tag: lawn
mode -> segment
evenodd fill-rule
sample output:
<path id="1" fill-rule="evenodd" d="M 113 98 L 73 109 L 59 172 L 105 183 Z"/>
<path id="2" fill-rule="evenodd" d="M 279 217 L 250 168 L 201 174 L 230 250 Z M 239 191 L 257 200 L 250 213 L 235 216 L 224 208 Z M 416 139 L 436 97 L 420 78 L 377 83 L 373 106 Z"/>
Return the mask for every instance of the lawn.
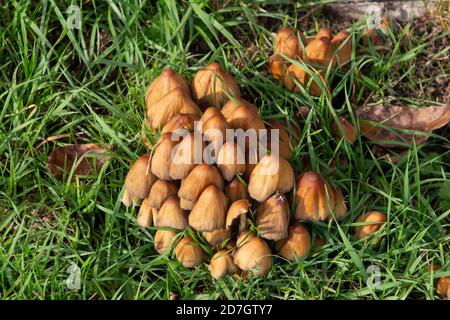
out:
<path id="1" fill-rule="evenodd" d="M 419 107 L 450 104 L 450 16 L 444 7 L 433 16 L 395 24 L 395 31 L 389 32 L 389 45 L 382 51 L 362 47 L 360 40 L 367 21 L 346 22 L 329 16 L 319 4 L 308 1 L 278 4 L 274 1 L 220 1 L 130 0 L 118 1 L 13 0 L 0 2 L 0 295 L 4 299 L 168 299 L 176 296 L 180 299 L 438 299 L 434 286 L 439 277 L 450 276 L 450 125 L 436 130 L 426 142 L 388 151 L 359 134 L 353 144 L 333 137 L 331 116 L 347 115 L 353 122 L 356 105 L 399 104 Z M 349 211 L 343 219 L 309 223 L 313 238 L 318 235 L 324 238 L 324 247 L 312 250 L 307 258 L 289 262 L 276 255 L 268 276 L 247 279 L 228 276 L 215 281 L 210 275 L 206 261 L 194 269 L 183 268 L 171 254 L 159 255 L 153 247 L 154 228 L 141 228 L 136 224 L 137 207 L 126 208 L 121 202 L 125 177 L 132 163 L 148 150 L 142 141 L 146 89 L 167 65 L 190 80 L 200 67 L 215 60 L 234 76 L 244 98 L 257 106 L 263 119 L 287 119 L 297 122 L 301 128 L 300 141 L 295 147 L 293 163 L 297 173 L 310 169 L 320 172 L 342 189 Z M 282 25 L 296 28 L 306 35 L 313 35 L 322 27 L 328 27 L 335 32 L 349 28 L 357 45 L 348 72 L 339 76 L 331 96 L 313 97 L 288 91 L 270 76 L 268 61 L 273 52 L 274 35 Z M 112 150 L 111 158 L 96 174 L 60 180 L 54 177 L 46 166 L 47 157 L 56 147 L 78 143 L 97 143 Z M 352 236 L 356 219 L 366 211 L 386 212 L 387 222 L 377 236 L 382 242 L 379 247 Z M 296 114 L 304 105 L 312 109 L 306 119 Z M 74 273 L 80 274 L 80 285 L 71 286 L 70 280 Z M 69 5 L 80 13 L 81 21 L 73 20 Z M 428 271 L 431 263 L 442 267 L 434 272 Z M 370 285 L 379 276 L 380 280 L 375 287 Z"/>

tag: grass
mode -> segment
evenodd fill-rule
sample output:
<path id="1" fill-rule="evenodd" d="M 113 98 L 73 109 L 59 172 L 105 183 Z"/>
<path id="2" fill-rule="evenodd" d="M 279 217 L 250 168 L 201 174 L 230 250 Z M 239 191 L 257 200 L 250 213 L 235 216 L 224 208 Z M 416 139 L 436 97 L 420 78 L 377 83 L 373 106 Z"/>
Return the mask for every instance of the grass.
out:
<path id="1" fill-rule="evenodd" d="M 337 85 L 330 99 L 325 96 L 315 100 L 307 95 L 288 93 L 267 74 L 267 61 L 272 52 L 272 33 L 284 24 L 298 27 L 310 36 L 329 21 L 316 3 L 274 5 L 275 1 L 240 2 L 231 0 L 227 7 L 205 1 L 112 1 L 11 1 L 0 3 L 0 181 L 0 297 L 4 299 L 168 299 L 172 291 L 181 299 L 435 299 L 434 284 L 436 278 L 449 274 L 450 148 L 448 127 L 438 131 L 425 144 L 410 146 L 398 163 L 389 163 L 372 151 L 373 144 L 361 137 L 352 145 L 332 138 L 330 116 L 349 114 L 354 122 L 353 107 L 370 103 L 395 102 L 421 106 L 448 102 L 448 96 L 435 96 L 426 90 L 438 79 L 448 79 L 450 72 L 448 38 L 448 15 L 422 22 L 433 25 L 425 31 L 410 32 L 417 22 L 405 23 L 400 31 L 391 33 L 392 48 L 384 54 L 371 50 L 355 55 L 348 73 L 335 75 Z M 216 281 L 210 277 L 206 262 L 193 271 L 183 268 L 171 255 L 159 256 L 153 248 L 153 228 L 142 230 L 135 222 L 136 208 L 126 209 L 120 202 L 124 179 L 131 163 L 146 151 L 141 139 L 145 89 L 167 64 L 190 79 L 200 66 L 216 59 L 235 76 L 245 98 L 258 106 L 264 118 L 285 118 L 294 120 L 299 107 L 308 106 L 313 109 L 306 121 L 299 121 L 302 130 L 294 161 L 298 173 L 305 170 L 305 158 L 309 157 L 313 169 L 332 174 L 330 178 L 345 194 L 349 212 L 343 220 L 312 224 L 313 235 L 320 234 L 326 239 L 324 248 L 311 253 L 308 258 L 291 263 L 275 256 L 274 266 L 266 277 L 246 282 L 229 277 Z M 82 142 L 113 146 L 113 158 L 96 175 L 61 182 L 50 175 L 45 164 L 48 155 L 56 146 Z M 382 243 L 379 249 L 352 236 L 352 229 L 358 216 L 371 209 L 387 213 L 388 222 L 379 233 Z M 82 18 L 81 29 L 68 29 L 66 9 L 72 4 L 79 5 Z M 72 290 L 67 287 L 68 270 L 73 263 L 81 269 L 81 290 Z M 377 266 L 381 273 L 381 284 L 378 290 L 367 287 L 369 265 Z M 355 42 L 360 38 L 364 21 L 353 23 Z M 429 263 L 441 264 L 442 269 L 433 273 L 428 272 Z M 65 136 L 50 142 L 45 140 L 59 135 Z"/>

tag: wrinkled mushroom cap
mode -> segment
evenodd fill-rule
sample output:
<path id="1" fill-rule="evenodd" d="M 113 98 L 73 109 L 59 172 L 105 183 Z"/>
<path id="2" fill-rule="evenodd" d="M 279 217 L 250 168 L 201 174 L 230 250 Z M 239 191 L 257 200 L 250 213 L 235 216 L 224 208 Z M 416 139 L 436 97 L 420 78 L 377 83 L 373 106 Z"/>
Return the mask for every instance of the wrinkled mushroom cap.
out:
<path id="1" fill-rule="evenodd" d="M 125 182 L 125 192 L 123 197 L 122 202 L 128 207 L 134 204 L 140 204 L 142 200 L 146 198 L 152 185 L 156 179 L 155 175 L 151 172 L 150 167 L 150 155 L 151 154 L 147 153 L 138 158 L 134 164 L 131 167 L 126 177 Z"/>
<path id="2" fill-rule="evenodd" d="M 202 192 L 189 215 L 189 225 L 197 231 L 206 231 L 208 232 L 225 227 L 225 222 L 227 206 L 227 201 L 225 196 L 221 190 L 214 185 L 210 185 Z"/>
<path id="3" fill-rule="evenodd" d="M 255 236 L 250 237 L 244 241 L 241 238 L 241 243 L 244 242 L 238 248 L 235 254 L 234 263 L 242 270 L 246 271 L 250 271 L 256 275 L 260 276 L 264 276 L 270 271 L 272 264 L 272 258 L 270 249 L 267 243 L 262 239 Z"/>
<path id="4" fill-rule="evenodd" d="M 303 225 L 296 223 L 289 227 L 288 236 L 286 239 L 278 241 L 276 244 L 276 250 L 285 258 L 292 261 L 297 258 L 301 258 L 305 257 L 308 253 L 311 247 L 311 240 L 310 235 L 307 229 Z"/>
<path id="5" fill-rule="evenodd" d="M 261 237 L 270 240 L 280 240 L 286 238 L 288 234 L 288 228 L 290 216 L 289 205 L 285 195 L 278 193 L 269 198 L 256 209 L 256 224 L 260 233 Z"/>
<path id="6" fill-rule="evenodd" d="M 176 232 L 172 230 L 168 230 L 158 229 L 155 234 L 154 241 L 155 248 L 158 253 L 163 254 L 169 252 L 173 244 L 176 237 Z"/>
<path id="7" fill-rule="evenodd" d="M 188 268 L 192 268 L 198 265 L 202 262 L 203 256 L 203 251 L 194 241 L 191 237 L 186 236 L 176 245 L 175 250 L 175 254 L 177 259 L 183 266 Z"/>
<path id="8" fill-rule="evenodd" d="M 210 264 L 208 268 L 213 278 L 218 279 L 222 277 L 228 273 L 236 273 L 239 271 L 238 267 L 234 264 L 233 259 L 229 253 L 225 250 L 219 250 L 211 259 Z"/>

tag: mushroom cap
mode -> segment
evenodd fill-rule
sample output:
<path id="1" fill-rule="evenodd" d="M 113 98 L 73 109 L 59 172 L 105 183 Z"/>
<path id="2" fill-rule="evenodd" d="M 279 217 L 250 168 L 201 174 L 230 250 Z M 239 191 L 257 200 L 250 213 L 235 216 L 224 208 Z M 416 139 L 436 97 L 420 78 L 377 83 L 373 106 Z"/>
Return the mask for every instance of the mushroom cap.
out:
<path id="1" fill-rule="evenodd" d="M 225 193 L 229 203 L 232 203 L 238 200 L 243 199 L 249 199 L 249 197 L 246 186 L 236 177 L 233 180 L 227 184 L 225 188 Z"/>
<path id="2" fill-rule="evenodd" d="M 267 243 L 263 239 L 253 236 L 243 242 L 238 248 L 235 254 L 234 262 L 241 270 L 248 271 L 252 271 L 256 275 L 260 276 L 264 276 L 270 271 L 272 264 L 272 258 L 270 249 Z"/>
<path id="3" fill-rule="evenodd" d="M 203 232 L 202 234 L 203 236 L 210 245 L 214 247 L 219 245 L 223 243 L 226 240 L 230 238 L 230 234 L 228 230 L 224 228 L 220 228 L 215 230 L 211 232 Z"/>
<path id="4" fill-rule="evenodd" d="M 160 229 L 156 231 L 154 238 L 154 242 L 155 248 L 158 253 L 163 254 L 169 252 L 172 246 L 177 235 L 175 231 L 171 230 L 166 230 Z"/>
<path id="5" fill-rule="evenodd" d="M 325 38 L 329 40 L 331 40 L 332 36 L 332 33 L 330 29 L 328 28 L 321 28 L 317 34 L 316 33 L 315 39 Z"/>
<path id="6" fill-rule="evenodd" d="M 269 125 L 268 132 L 268 149 L 272 151 L 272 143 L 271 139 L 272 135 L 272 130 L 278 129 L 278 146 L 279 144 L 278 151 L 279 155 L 285 159 L 288 159 L 292 157 L 292 147 L 299 143 L 297 137 L 300 133 L 300 131 L 296 125 L 289 126 L 289 124 L 273 119 L 267 121 Z M 288 134 L 286 128 L 290 129 L 290 134 Z"/>
<path id="7" fill-rule="evenodd" d="M 382 226 L 387 220 L 386 214 L 379 212 L 373 211 L 362 215 L 357 220 L 358 223 L 368 223 L 365 225 L 360 225 L 355 227 L 355 236 L 359 239 L 365 238 L 370 235 L 379 230 Z"/>
<path id="8" fill-rule="evenodd" d="M 309 76 L 305 70 L 305 69 L 301 67 L 294 64 L 291 64 L 287 69 L 284 76 L 283 81 L 284 86 L 290 91 L 299 92 L 300 90 L 296 83 L 294 82 L 296 81 L 303 86 L 307 84 L 309 77 Z"/>
<path id="9" fill-rule="evenodd" d="M 208 232 L 225 227 L 225 222 L 227 206 L 227 201 L 225 196 L 221 190 L 214 185 L 210 185 L 202 192 L 189 215 L 189 225 L 197 231 L 206 231 Z"/>
<path id="10" fill-rule="evenodd" d="M 169 172 L 170 178 L 175 180 L 180 179 L 186 178 L 191 171 L 193 169 L 199 164 L 203 162 L 203 149 L 205 144 L 200 135 L 196 135 L 193 131 L 183 137 L 181 141 L 173 148 L 171 155 L 171 161 L 169 164 Z"/>
<path id="11" fill-rule="evenodd" d="M 182 202 L 182 208 L 188 210 L 192 209 L 193 206 L 203 191 L 210 185 L 214 185 L 222 191 L 224 187 L 224 182 L 222 177 L 220 173 L 217 168 L 211 165 L 205 164 L 199 164 L 190 172 L 188 176 L 181 181 L 181 185 L 177 195 L 188 202 Z"/>
<path id="12" fill-rule="evenodd" d="M 235 99 L 235 102 L 231 100 L 227 102 L 221 111 L 231 128 L 236 129 L 242 129 L 244 132 L 250 129 L 258 131 L 258 130 L 265 129 L 264 123 L 260 117 L 258 113 L 258 109 L 252 104 L 248 102 L 243 99 Z"/>
<path id="13" fill-rule="evenodd" d="M 145 198 L 142 203 L 137 216 L 137 224 L 141 226 L 142 227 L 151 227 L 153 223 L 153 211 L 149 204 L 149 199 Z"/>
<path id="14" fill-rule="evenodd" d="M 260 232 L 262 238 L 270 240 L 280 240 L 286 238 L 288 235 L 288 228 L 290 216 L 289 205 L 285 195 L 278 193 L 269 198 L 257 208 L 256 215 L 256 224 Z"/>
<path id="15" fill-rule="evenodd" d="M 166 125 L 170 119 L 178 113 L 185 114 L 189 114 L 199 116 L 201 113 L 201 111 L 195 102 L 193 102 L 189 94 L 183 89 L 178 87 L 173 90 L 164 96 L 159 100 L 149 109 L 147 109 L 147 118 L 149 127 L 155 130 Z"/>
<path id="16" fill-rule="evenodd" d="M 300 220 L 307 220 L 320 221 L 329 219 L 332 215 L 333 212 L 336 218 L 340 218 L 346 211 L 342 193 L 337 189 L 333 188 L 319 173 L 309 171 L 301 175 L 297 181 L 296 194 L 296 206 L 295 219 Z"/>
<path id="17" fill-rule="evenodd" d="M 160 209 L 162 205 L 167 198 L 172 195 L 177 195 L 178 188 L 174 182 L 163 180 L 158 179 L 152 186 L 149 193 L 147 200 L 150 208 Z"/>
<path id="18" fill-rule="evenodd" d="M 219 63 L 214 62 L 207 66 L 200 68 L 193 78 L 191 85 L 194 99 L 198 102 L 201 107 L 210 106 L 217 108 L 221 108 L 229 99 L 228 95 L 235 97 L 240 97 L 240 91 L 238 85 L 231 75 L 222 68 Z"/>
<path id="19" fill-rule="evenodd" d="M 217 159 L 217 165 L 223 176 L 225 180 L 230 181 L 238 174 L 242 174 L 246 170 L 245 158 L 245 154 L 239 144 L 232 141 L 228 141 L 223 144 L 218 154 Z"/>
<path id="20" fill-rule="evenodd" d="M 334 59 L 334 50 L 332 45 L 330 39 L 324 37 L 320 37 L 322 38 L 317 38 L 310 42 L 306 47 L 306 53 L 307 61 L 314 64 L 320 65 L 327 68 L 331 63 L 331 68 L 334 68 L 336 64 L 336 59 Z"/>
<path id="21" fill-rule="evenodd" d="M 163 127 L 161 131 L 161 135 L 168 133 L 171 133 L 178 132 L 181 130 L 186 130 L 190 132 L 194 131 L 195 127 L 195 121 L 199 121 L 199 119 L 198 115 L 190 114 L 184 114 L 178 113 L 171 117 L 170 119 Z"/>
<path id="22" fill-rule="evenodd" d="M 331 39 L 331 43 L 335 49 L 336 53 L 337 53 L 338 63 L 340 64 L 344 64 L 351 60 L 352 48 L 352 40 L 350 34 L 346 31 L 342 31 L 337 34 Z"/>
<path id="23" fill-rule="evenodd" d="M 172 152 L 173 148 L 177 145 L 178 141 L 172 137 L 171 133 L 167 133 L 160 136 L 155 147 L 152 158 L 151 163 L 151 172 L 157 177 L 162 180 L 172 180 L 170 176 L 170 164 L 172 160 Z"/>
<path id="24" fill-rule="evenodd" d="M 277 80 L 282 80 L 285 74 L 286 70 L 286 63 L 284 59 L 278 54 L 275 54 L 270 57 L 269 61 L 270 71 L 273 77 Z"/>
<path id="25" fill-rule="evenodd" d="M 146 104 L 147 112 L 163 97 L 172 91 L 176 88 L 180 88 L 184 90 L 189 94 L 190 92 L 189 86 L 186 80 L 179 74 L 170 68 L 165 68 L 161 73 L 149 86 L 146 92 L 145 99 Z"/>
<path id="26" fill-rule="evenodd" d="M 150 167 L 150 154 L 146 153 L 137 159 L 135 163 L 131 166 L 125 180 L 125 186 L 126 194 L 124 194 L 122 201 L 127 207 L 131 206 L 133 203 L 138 204 L 144 199 L 148 196 L 149 191 L 152 185 L 156 180 L 155 175 L 151 172 Z"/>
<path id="27" fill-rule="evenodd" d="M 436 292 L 441 298 L 445 298 L 446 296 L 449 300 L 450 298 L 450 277 L 446 276 L 439 278 L 436 285 Z"/>
<path id="28" fill-rule="evenodd" d="M 210 264 L 208 268 L 213 278 L 218 279 L 222 277 L 228 273 L 236 273 L 239 271 L 238 267 L 234 264 L 233 259 L 227 251 L 222 249 L 215 253 L 211 260 Z"/>
<path id="29" fill-rule="evenodd" d="M 276 35 L 275 39 L 274 50 L 277 53 L 282 54 L 292 59 L 298 56 L 300 51 L 300 46 L 298 37 L 292 29 L 286 27 L 280 29 Z"/>
<path id="30" fill-rule="evenodd" d="M 352 143 L 356 140 L 356 131 L 354 127 L 347 119 L 343 117 L 339 117 L 338 119 L 339 123 L 333 122 L 332 126 L 332 130 L 335 137 L 339 139 L 343 137 L 340 130 L 339 125 L 341 126 L 346 140 Z"/>
<path id="31" fill-rule="evenodd" d="M 180 230 L 184 229 L 188 226 L 186 214 L 184 210 L 180 206 L 180 202 L 178 196 L 174 195 L 170 195 L 164 202 L 160 209 L 154 217 L 154 225 L 157 227 L 163 227 L 172 228 Z"/>
<path id="32" fill-rule="evenodd" d="M 248 200 L 244 199 L 241 199 L 236 201 L 232 203 L 228 210 L 226 218 L 226 229 L 229 230 L 238 218 L 238 228 L 239 232 L 243 231 L 246 227 L 247 222 L 246 217 L 247 214 L 251 205 Z"/>
<path id="33" fill-rule="evenodd" d="M 251 197 L 259 202 L 263 202 L 276 192 L 285 193 L 289 192 L 293 187 L 295 178 L 293 170 L 290 164 L 286 160 L 281 157 L 269 154 L 261 158 L 261 159 L 253 170 L 250 177 L 248 187 L 248 191 Z"/>
<path id="34" fill-rule="evenodd" d="M 293 261 L 297 258 L 301 258 L 305 257 L 308 253 L 311 247 L 311 240 L 310 235 L 308 231 L 304 226 L 299 223 L 295 223 L 289 227 L 288 234 L 288 238 L 281 240 L 276 243 L 276 250 L 285 258 L 289 260 Z"/>
<path id="35" fill-rule="evenodd" d="M 177 259 L 183 266 L 188 268 L 192 268 L 198 265 L 202 262 L 203 256 L 203 251 L 200 246 L 197 245 L 191 237 L 186 236 L 176 245 L 175 250 L 175 254 Z"/>

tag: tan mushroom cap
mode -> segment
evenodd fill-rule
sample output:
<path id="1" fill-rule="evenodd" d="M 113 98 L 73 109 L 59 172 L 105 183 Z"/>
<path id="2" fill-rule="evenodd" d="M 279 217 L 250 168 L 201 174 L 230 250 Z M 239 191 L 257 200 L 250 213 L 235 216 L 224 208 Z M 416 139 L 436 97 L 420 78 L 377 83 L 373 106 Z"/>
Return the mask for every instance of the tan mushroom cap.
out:
<path id="1" fill-rule="evenodd" d="M 245 154 L 242 150 L 238 143 L 230 141 L 224 143 L 221 148 L 218 154 L 217 161 L 217 165 L 223 176 L 225 180 L 230 181 L 237 175 L 244 173 L 246 168 L 245 159 Z"/>
<path id="2" fill-rule="evenodd" d="M 450 277 L 446 276 L 439 278 L 436 285 L 436 293 L 442 298 L 448 297 L 446 298 L 449 299 L 450 299 Z"/>
<path id="3" fill-rule="evenodd" d="M 225 227 L 225 222 L 227 206 L 227 201 L 225 196 L 221 190 L 214 185 L 210 185 L 202 192 L 189 215 L 189 225 L 197 231 L 205 231 L 210 232 Z"/>
<path id="4" fill-rule="evenodd" d="M 370 235 L 379 230 L 382 226 L 387 220 L 386 214 L 379 212 L 373 211 L 362 215 L 357 220 L 358 223 L 365 223 L 365 225 L 360 225 L 355 227 L 355 236 L 359 239 L 365 238 Z"/>
<path id="5" fill-rule="evenodd" d="M 246 216 L 249 211 L 249 209 L 251 205 L 248 200 L 244 199 L 241 199 L 236 201 L 232 203 L 228 210 L 226 218 L 226 229 L 229 230 L 238 218 L 238 228 L 239 232 L 243 232 L 246 227 L 247 222 L 247 218 Z"/>
<path id="6" fill-rule="evenodd" d="M 300 49 L 299 39 L 293 30 L 289 28 L 285 27 L 280 29 L 276 35 L 275 39 L 274 50 L 277 53 L 282 54 L 290 58 L 295 58 L 299 55 Z"/>
<path id="7" fill-rule="evenodd" d="M 288 235 L 288 228 L 290 216 L 289 204 L 287 199 L 282 193 L 276 193 L 259 206 L 256 211 L 256 224 L 260 233 L 261 237 L 270 240 L 280 240 L 286 238 Z"/>
<path id="8" fill-rule="evenodd" d="M 303 225 L 296 223 L 289 227 L 288 236 L 286 239 L 281 240 L 276 243 L 276 250 L 285 258 L 292 261 L 298 258 L 304 258 L 308 253 L 311 247 L 311 240 L 310 235 L 307 229 Z"/>
<path id="9" fill-rule="evenodd" d="M 232 203 L 238 200 L 245 199 L 249 200 L 249 196 L 246 187 L 236 176 L 231 182 L 226 185 L 225 189 L 225 193 L 229 203 Z"/>
<path id="10" fill-rule="evenodd" d="M 139 210 L 137 217 L 137 223 L 142 227 L 151 227 L 153 224 L 153 209 L 150 207 L 148 198 L 147 198 L 145 199 L 144 199 Z"/>
<path id="11" fill-rule="evenodd" d="M 158 229 L 155 234 L 154 241 L 155 248 L 158 253 L 163 254 L 169 252 L 173 244 L 176 237 L 176 232 L 172 230 L 170 230 Z"/>
<path id="12" fill-rule="evenodd" d="M 224 228 L 220 228 L 210 232 L 202 232 L 203 237 L 204 237 L 209 244 L 214 247 L 219 245 L 230 238 L 230 234 L 228 230 Z"/>
<path id="13" fill-rule="evenodd" d="M 152 186 L 149 193 L 147 200 L 148 206 L 151 208 L 160 209 L 162 205 L 167 198 L 172 195 L 176 195 L 178 190 L 177 185 L 173 182 L 158 179 Z"/>
<path id="14" fill-rule="evenodd" d="M 186 236 L 176 245 L 175 250 L 175 254 L 177 259 L 184 267 L 188 268 L 192 268 L 198 265 L 202 262 L 203 256 L 203 250 L 195 242 L 191 237 Z"/>
<path id="15" fill-rule="evenodd" d="M 150 189 L 156 179 L 155 175 L 150 171 L 150 154 L 146 153 L 137 159 L 135 163 L 131 167 L 126 177 L 125 182 L 125 191 L 122 200 L 125 206 L 129 207 L 134 204 L 140 204 L 142 200 L 147 197 Z"/>
<path id="16" fill-rule="evenodd" d="M 232 257 L 227 251 L 222 249 L 217 252 L 211 259 L 210 264 L 208 268 L 213 278 L 218 279 L 229 273 L 231 274 L 239 272 L 239 268 L 235 265 Z"/>
<path id="17" fill-rule="evenodd" d="M 180 203 L 179 198 L 175 195 L 171 195 L 166 199 L 158 212 L 154 217 L 154 226 L 159 227 L 173 228 L 179 230 L 185 229 L 188 225 L 186 214 L 184 210 L 180 207 Z"/>
<path id="18" fill-rule="evenodd" d="M 238 240 L 239 246 L 235 254 L 234 263 L 242 270 L 246 271 L 250 271 L 258 276 L 264 276 L 270 271 L 272 264 L 272 257 L 270 249 L 267 243 L 262 239 L 255 236 L 250 236 L 243 240 L 241 235 Z"/>

